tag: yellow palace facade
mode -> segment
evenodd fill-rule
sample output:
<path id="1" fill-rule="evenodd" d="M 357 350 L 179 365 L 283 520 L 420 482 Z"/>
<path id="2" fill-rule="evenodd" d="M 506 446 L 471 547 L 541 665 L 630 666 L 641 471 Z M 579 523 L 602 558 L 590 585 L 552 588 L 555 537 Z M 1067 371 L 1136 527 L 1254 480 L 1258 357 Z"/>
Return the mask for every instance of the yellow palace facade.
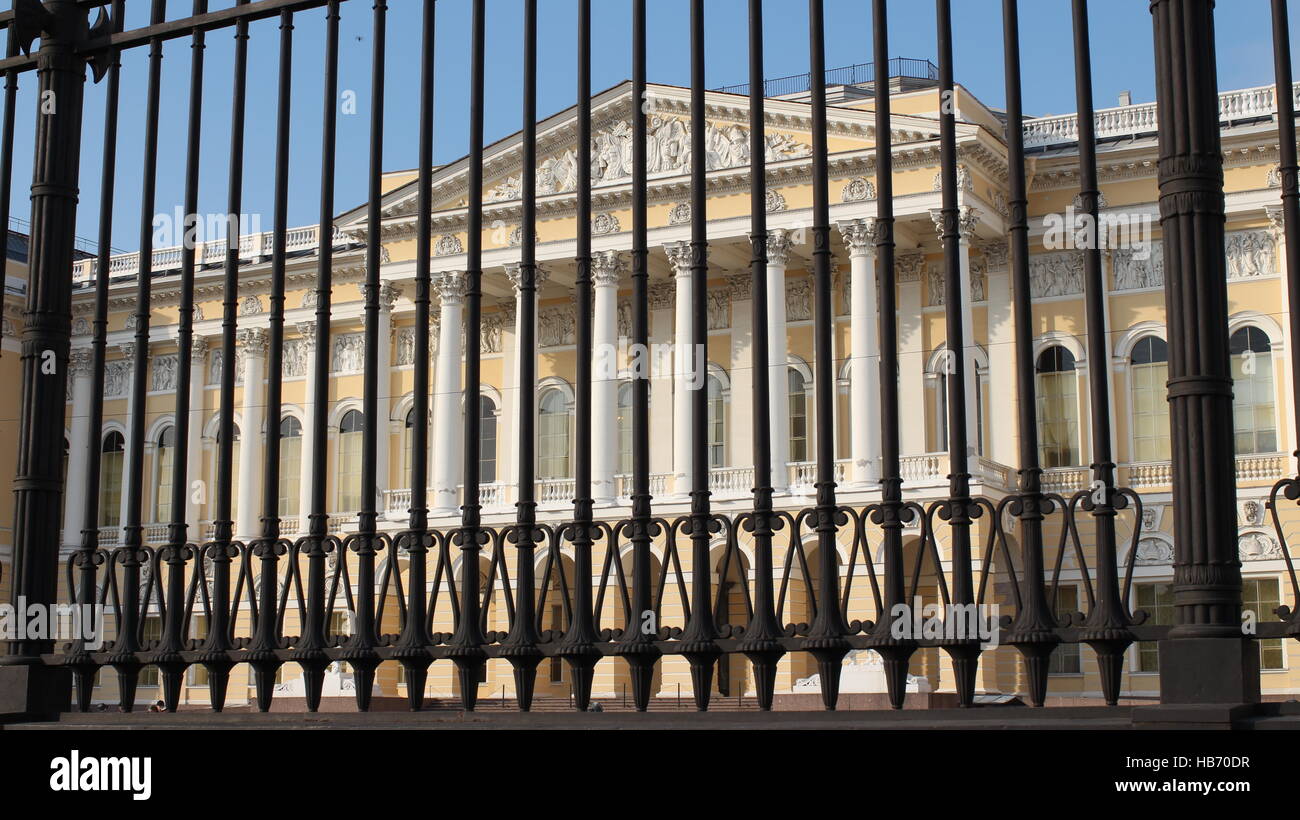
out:
<path id="1" fill-rule="evenodd" d="M 196 279 L 195 348 L 190 361 L 176 359 L 179 250 L 155 250 L 144 464 L 126 464 L 135 254 L 112 257 L 104 428 L 89 430 L 93 258 L 76 265 L 64 530 L 57 542 L 65 558 L 80 541 L 87 447 L 101 447 L 99 545 L 110 548 L 120 541 L 125 476 L 143 471 L 147 544 L 167 536 L 172 459 L 188 452 L 190 540 L 211 538 L 222 367 L 236 367 L 235 537 L 246 541 L 260 534 L 263 449 L 267 435 L 281 436 L 279 513 L 286 538 L 307 530 L 316 356 L 329 356 L 328 477 L 332 533 L 354 530 L 360 508 L 361 431 L 379 426 L 378 505 L 383 529 L 402 530 L 408 511 L 414 344 L 415 172 L 386 175 L 380 226 L 367 226 L 364 205 L 336 217 L 330 347 L 314 347 L 317 226 L 290 230 L 285 357 L 267 361 L 270 234 L 242 236 L 238 356 L 223 363 L 220 351 L 223 240 L 204 245 Z M 1090 417 L 1110 415 L 1120 483 L 1142 494 L 1144 515 L 1120 517 L 1120 561 L 1136 549 L 1132 605 L 1159 623 L 1172 617 L 1173 544 L 1163 279 L 1156 188 L 1155 105 L 1124 104 L 1097 114 L 1108 361 L 1087 357 L 1081 258 L 1070 229 L 1078 186 L 1073 115 L 1027 121 L 1037 411 L 1046 489 L 1066 497 L 1089 486 Z M 966 358 L 974 492 L 996 503 L 1016 488 L 1015 357 L 1007 247 L 1006 152 L 1000 115 L 959 86 L 956 93 L 965 339 L 946 339 L 939 232 L 938 90 L 916 80 L 893 88 L 893 124 L 903 487 L 906 499 L 924 505 L 947 494 L 946 368 L 957 350 Z M 538 257 L 543 273 L 536 328 L 536 427 L 539 518 L 552 526 L 572 515 L 574 442 L 591 436 L 596 517 L 615 521 L 629 513 L 631 425 L 628 337 L 630 333 L 631 92 L 624 83 L 593 98 L 594 341 L 614 362 L 593 384 L 593 428 L 575 429 L 575 116 L 567 110 L 538 123 Z M 719 91 L 708 94 L 708 227 L 710 282 L 706 304 L 692 304 L 689 275 L 689 91 L 651 85 L 649 99 L 650 343 L 663 351 L 690 348 L 690 316 L 707 311 L 710 488 L 715 511 L 732 514 L 750 507 L 753 474 L 748 97 Z M 1273 89 L 1259 88 L 1221 94 L 1227 202 L 1227 269 L 1234 359 L 1239 542 L 1247 607 L 1269 621 L 1276 606 L 1295 603 L 1266 503 L 1271 484 L 1291 471 L 1295 424 L 1291 393 Z M 480 413 L 484 519 L 489 526 L 513 522 L 519 401 L 516 276 L 520 253 L 519 134 L 486 149 L 481 400 L 466 408 L 462 365 L 467 161 L 441 166 L 433 176 L 434 307 L 430 485 L 431 527 L 459 521 L 463 414 Z M 840 502 L 860 508 L 879 498 L 878 290 L 875 268 L 875 133 L 870 89 L 828 88 L 834 273 L 837 492 Z M 773 482 L 778 509 L 796 511 L 812 504 L 813 389 L 810 116 L 806 95 L 792 94 L 767 103 L 770 353 Z M 671 519 L 687 509 L 689 414 L 684 375 L 666 355 L 650 377 L 651 475 L 655 514 Z M 380 418 L 364 418 L 362 308 L 365 245 L 381 242 Z M 1099 698 L 1100 686 L 1092 650 L 1072 644 L 1056 649 L 1049 698 Z M 1280 698 L 1300 685 L 1297 648 L 1278 640 L 1261 642 L 1262 692 Z M 24 266 L 10 259 L 0 377 L 16 385 Z M 1025 690 L 1019 655 L 1006 646 L 984 653 L 977 686 L 986 695 L 1015 695 Z M 710 572 L 733 624 L 752 565 L 742 537 L 740 560 L 680 570 Z M 806 570 L 776 547 L 785 622 L 809 621 Z M 1158 693 L 1155 645 L 1130 648 L 1122 694 L 1152 700 Z M 952 692 L 950 661 L 936 649 L 914 655 L 910 692 Z M 813 660 L 797 652 L 783 659 L 777 693 L 815 693 L 819 685 Z M 841 688 L 847 694 L 884 691 L 872 652 L 853 652 Z M 1069 550 L 1061 561 L 1058 613 L 1084 609 L 1083 568 Z M 564 629 L 557 576 L 578 584 L 563 546 L 554 571 L 537 576 L 554 589 L 541 628 Z M 596 667 L 595 699 L 621 698 L 629 687 L 625 661 L 610 658 Z M 179 442 L 172 427 L 178 369 L 192 368 L 190 435 Z M 714 680 L 721 696 L 743 697 L 753 684 L 745 660 L 735 656 Z M 668 657 L 655 680 L 660 698 L 691 692 L 686 662 Z M 538 682 L 538 696 L 566 697 L 570 670 L 548 659 Z M 480 697 L 511 696 L 510 666 L 493 659 Z M 264 384 L 273 367 L 283 370 L 285 404 L 279 418 L 268 418 Z M 1099 366 L 1110 374 L 1111 406 L 1090 407 L 1086 374 Z M 458 686 L 450 662 L 431 668 L 427 695 L 450 699 Z M 861 567 L 850 597 L 851 618 L 875 617 Z M 0 559 L 10 559 L 12 496 L 0 492 Z M 186 676 L 183 703 L 207 703 L 206 674 L 196 666 Z M 384 663 L 377 695 L 405 695 L 399 664 Z M 608 582 L 602 628 L 622 626 L 627 617 Z M 302 695 L 299 669 L 288 663 L 278 681 L 283 698 Z M 4 400 L 2 440 L 16 440 L 18 396 Z M 341 665 L 327 675 L 326 696 L 348 694 L 350 675 Z M 251 694 L 251 675 L 241 666 L 232 676 L 231 705 Z M 506 611 L 497 592 L 488 609 L 488 629 L 505 630 Z M 1060 514 L 1049 521 L 1047 566 L 1056 560 Z M 155 700 L 157 672 L 146 668 L 138 700 Z M 663 622 L 681 622 L 678 597 L 664 594 Z M 918 584 L 924 600 L 934 601 L 937 579 L 929 566 Z M 115 702 L 113 675 L 104 673 L 95 698 Z M 995 597 L 1011 612 L 1005 579 L 993 578 Z M 914 525 L 905 544 L 910 568 L 921 530 Z M 290 595 L 284 630 L 295 633 L 298 612 Z M 443 606 L 432 628 L 450 633 L 451 613 Z M 0 474 L 13 475 L 14 452 L 3 452 Z M 150 614 L 144 635 L 157 638 L 162 620 Z M 330 629 L 348 629 L 340 603 Z M 849 563 L 851 533 L 845 532 L 840 563 Z M 380 632 L 394 630 L 390 605 Z"/>

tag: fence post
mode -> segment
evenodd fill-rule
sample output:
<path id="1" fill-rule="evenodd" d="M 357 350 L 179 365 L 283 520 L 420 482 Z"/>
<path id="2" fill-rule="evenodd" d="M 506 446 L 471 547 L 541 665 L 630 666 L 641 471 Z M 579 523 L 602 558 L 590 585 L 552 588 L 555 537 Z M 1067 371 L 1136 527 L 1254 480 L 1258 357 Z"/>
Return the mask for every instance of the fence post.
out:
<path id="1" fill-rule="evenodd" d="M 1159 645 L 1161 703 L 1159 721 L 1226 723 L 1243 710 L 1225 707 L 1256 703 L 1259 698 L 1258 650 L 1241 632 L 1242 582 L 1237 550 L 1233 438 L 1222 433 L 1233 425 L 1224 240 L 1225 207 L 1218 113 L 1212 0 L 1150 0 L 1154 24 L 1160 152 L 1159 161 L 1160 214 L 1165 257 L 1169 360 L 1169 391 L 1175 524 L 1174 599 L 1176 625 Z"/>
<path id="2" fill-rule="evenodd" d="M 30 266 L 22 343 L 22 399 L 15 492 L 12 603 L 44 606 L 55 603 L 59 561 L 62 443 L 71 329 L 71 290 L 85 63 L 75 48 L 87 35 L 87 11 L 72 0 L 50 0 L 44 6 L 17 4 L 9 37 L 17 37 L 25 51 L 37 35 L 42 38 L 37 57 L 38 95 L 31 200 Z M 8 655 L 0 659 L 0 713 L 47 717 L 70 707 L 70 677 L 68 669 L 41 665 L 40 654 L 52 652 L 53 642 L 47 638 L 10 641 Z"/>

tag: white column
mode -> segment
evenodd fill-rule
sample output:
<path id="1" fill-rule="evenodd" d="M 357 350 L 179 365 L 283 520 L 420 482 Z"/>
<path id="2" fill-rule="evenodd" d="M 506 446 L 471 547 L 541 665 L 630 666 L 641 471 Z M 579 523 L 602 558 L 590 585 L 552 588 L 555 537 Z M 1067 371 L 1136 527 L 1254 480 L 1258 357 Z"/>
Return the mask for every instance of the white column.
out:
<path id="1" fill-rule="evenodd" d="M 850 250 L 850 278 L 851 366 L 850 370 L 849 405 L 850 448 L 853 465 L 853 481 L 860 486 L 873 487 L 879 479 L 880 426 L 878 292 L 875 264 L 876 223 L 874 217 L 839 223 L 839 228 Z"/>
<path id="2" fill-rule="evenodd" d="M 393 308 L 401 293 L 400 288 L 384 281 L 379 288 L 378 339 L 378 389 L 377 404 L 380 417 L 374 421 L 379 435 L 376 451 L 376 496 L 375 503 L 381 520 L 387 513 L 385 493 L 390 487 L 390 451 L 391 439 L 390 420 L 392 413 L 391 401 L 393 317 Z"/>
<path id="3" fill-rule="evenodd" d="M 186 447 L 186 506 L 185 519 L 187 526 L 187 537 L 197 544 L 202 541 L 201 522 L 204 504 L 210 502 L 210 489 L 201 484 L 195 485 L 202 480 L 204 401 L 207 370 L 208 343 L 205 337 L 195 336 L 192 340 L 190 365 L 191 369 L 189 402 L 190 412 L 187 440 L 176 445 Z"/>
<path id="4" fill-rule="evenodd" d="M 521 263 L 510 263 L 505 266 L 506 274 L 514 289 L 514 354 L 510 361 L 510 381 L 516 388 L 515 400 L 510 409 L 509 437 L 506 444 L 506 450 L 513 474 L 513 484 L 518 485 L 518 472 L 522 454 L 519 438 L 522 401 L 525 390 L 530 391 L 536 400 L 536 381 L 530 385 L 522 384 L 522 365 L 524 356 L 537 356 L 538 299 L 534 300 L 532 321 L 534 329 L 534 348 L 529 351 L 523 350 L 520 342 L 523 328 L 522 294 L 520 289 L 521 279 Z M 542 284 L 549 278 L 549 274 L 539 264 L 535 271 L 535 282 L 539 293 Z M 534 418 L 536 418 L 536 408 L 534 400 Z"/>
<path id="5" fill-rule="evenodd" d="M 259 523 L 262 513 L 261 495 L 264 443 L 267 432 L 265 420 L 266 399 L 264 385 L 266 359 L 267 331 L 262 328 L 243 328 L 238 331 L 238 340 L 244 361 L 243 404 L 242 408 L 237 518 L 234 537 L 244 541 L 257 537 L 260 533 Z"/>
<path id="6" fill-rule="evenodd" d="M 988 457 L 1002 465 L 1018 465 L 1016 421 L 1017 417 L 1016 405 L 1020 398 L 1016 395 L 1015 372 L 1015 343 L 1012 298 L 1008 266 L 1008 249 L 1005 240 L 997 239 L 981 245 L 986 277 L 987 308 L 986 313 L 989 365 L 988 404 L 990 411 L 988 422 L 989 441 L 986 449 Z"/>
<path id="7" fill-rule="evenodd" d="M 518 359 L 517 313 L 517 299 L 500 300 L 498 306 L 502 315 L 502 356 L 507 365 L 503 370 L 502 405 L 499 409 L 499 423 L 497 429 L 498 449 L 503 455 L 498 461 L 497 475 L 503 486 L 502 503 L 513 504 L 517 499 L 518 465 L 515 458 L 515 442 L 518 437 L 518 411 L 519 401 L 517 368 L 514 364 Z"/>
<path id="8" fill-rule="evenodd" d="M 770 424 L 772 487 L 778 493 L 785 491 L 789 483 L 789 414 L 788 343 L 786 321 L 786 268 L 793 243 L 787 231 L 778 229 L 769 232 L 767 251 L 768 342 L 769 346 Z"/>
<path id="9" fill-rule="evenodd" d="M 434 448 L 438 454 L 434 462 L 432 511 L 438 514 L 448 514 L 459 508 L 458 486 L 463 454 L 463 429 L 461 407 L 461 358 L 462 313 L 465 288 L 465 273 L 457 271 L 435 273 L 434 284 L 440 300 L 441 312 L 434 398 Z"/>
<path id="10" fill-rule="evenodd" d="M 1282 328 L 1281 347 L 1284 353 L 1282 406 L 1284 410 L 1285 431 L 1277 438 L 1277 450 L 1285 452 L 1290 452 L 1300 448 L 1300 443 L 1293 440 L 1296 429 L 1296 408 L 1291 398 L 1294 394 L 1293 371 L 1288 359 L 1296 354 L 1291 333 L 1288 296 L 1289 290 L 1287 248 L 1284 236 L 1284 221 L 1282 207 L 1265 207 L 1266 213 L 1270 220 L 1272 235 L 1277 244 L 1277 262 L 1280 275 L 1278 294 L 1278 318 Z"/>
<path id="11" fill-rule="evenodd" d="M 924 265 L 924 257 L 922 253 L 900 254 L 896 261 L 897 280 L 899 284 L 898 305 L 898 321 L 900 428 L 901 454 L 906 455 L 919 455 L 926 452 L 924 361 L 922 328 L 921 275 Z"/>
<path id="12" fill-rule="evenodd" d="M 968 455 L 975 455 L 978 451 L 980 433 L 977 384 L 978 377 L 974 357 L 975 345 L 973 337 L 972 302 L 970 259 L 970 242 L 979 213 L 969 206 L 962 206 L 959 215 L 959 266 L 960 294 L 963 336 L 960 340 L 947 340 L 948 350 L 959 350 L 964 364 L 964 383 Z M 936 209 L 929 212 L 942 241 L 942 212 Z"/>
<path id="13" fill-rule="evenodd" d="M 124 526 L 129 519 L 128 510 L 130 493 L 126 491 L 126 485 L 137 466 L 132 461 L 132 449 L 129 444 L 131 437 L 130 427 L 135 416 L 134 383 L 135 375 L 134 366 L 126 368 L 124 380 L 127 399 L 127 406 L 124 426 L 129 430 L 125 440 L 129 443 L 124 449 L 122 475 L 122 489 L 120 504 L 119 518 L 120 524 Z M 128 362 L 133 361 L 135 341 L 123 342 L 119 347 L 123 357 Z"/>
<path id="14" fill-rule="evenodd" d="M 305 373 L 303 407 L 303 433 L 300 454 L 299 501 L 299 534 L 307 534 L 310 530 L 310 515 L 312 504 L 313 466 L 315 455 L 316 426 L 315 395 L 317 381 L 316 370 L 317 364 L 316 333 L 317 323 L 313 321 L 299 322 L 296 327 L 303 341 L 305 356 Z"/>
<path id="15" fill-rule="evenodd" d="M 69 376 L 72 387 L 72 402 L 66 486 L 65 491 L 62 544 L 69 547 L 79 545 L 86 498 L 86 487 L 85 478 L 87 470 L 88 450 L 94 438 L 89 426 L 89 416 L 92 404 L 92 374 L 93 360 L 91 350 L 86 347 L 72 348 L 69 366 Z"/>
<path id="16" fill-rule="evenodd" d="M 618 465 L 619 447 L 617 416 L 618 369 L 617 302 L 619 279 L 624 270 L 623 260 L 617 251 L 604 251 L 594 255 L 591 270 L 594 288 L 592 387 L 592 472 L 591 488 L 593 501 L 598 505 L 613 503 L 616 494 L 615 477 Z"/>
<path id="17" fill-rule="evenodd" d="M 727 292 L 730 308 L 731 351 L 729 364 L 731 407 L 726 426 L 728 439 L 727 450 L 729 467 L 753 467 L 753 417 L 750 411 L 753 397 L 753 376 L 752 273 L 746 271 L 729 277 Z"/>
<path id="18" fill-rule="evenodd" d="M 689 386 L 694 341 L 692 333 L 693 307 L 691 296 L 691 249 L 687 242 L 674 242 L 664 247 L 674 272 L 676 286 L 673 370 L 673 496 L 685 497 L 691 489 L 688 483 L 691 475 L 691 403 Z"/>
<path id="19" fill-rule="evenodd" d="M 671 361 L 660 359 L 654 352 L 671 346 L 673 327 L 674 286 L 666 282 L 656 282 L 648 285 L 650 316 L 648 335 L 652 354 L 649 421 L 651 474 L 666 475 L 672 474 L 673 449 L 663 444 L 673 439 L 673 414 L 671 408 L 673 385 Z"/>

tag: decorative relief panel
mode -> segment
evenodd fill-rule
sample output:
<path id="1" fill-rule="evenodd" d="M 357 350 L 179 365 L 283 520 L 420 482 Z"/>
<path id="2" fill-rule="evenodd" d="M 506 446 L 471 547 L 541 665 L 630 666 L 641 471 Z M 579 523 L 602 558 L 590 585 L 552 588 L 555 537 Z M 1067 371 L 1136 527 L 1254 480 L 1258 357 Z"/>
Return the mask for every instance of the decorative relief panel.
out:
<path id="1" fill-rule="evenodd" d="M 299 338 L 286 340 L 283 345 L 282 378 L 305 377 L 307 369 L 307 353 L 308 349 L 306 340 Z"/>
<path id="2" fill-rule="evenodd" d="M 1231 280 L 1273 275 L 1277 273 L 1276 243 L 1268 230 L 1260 229 L 1254 230 L 1226 232 L 1225 237 L 1225 251 L 1227 259 L 1227 278 Z"/>
<path id="3" fill-rule="evenodd" d="M 686 173 L 691 168 L 690 123 L 687 119 L 651 115 L 647 129 L 647 170 L 650 175 Z M 618 183 L 631 177 L 633 129 L 630 122 L 621 120 L 597 129 L 592 141 L 591 177 L 593 186 Z M 706 123 L 706 152 L 705 165 L 707 170 L 742 167 L 749 165 L 749 130 L 742 125 Z M 577 156 L 572 148 L 540 161 L 537 171 L 537 191 L 542 195 L 572 192 L 577 181 Z M 765 157 L 770 162 L 811 156 L 811 147 L 786 134 L 767 134 Z M 512 175 L 492 189 L 485 198 L 488 203 L 520 199 L 520 177 Z"/>
<path id="4" fill-rule="evenodd" d="M 719 289 L 710 289 L 707 294 L 707 326 L 709 330 L 730 328 L 730 304 L 727 291 Z"/>
<path id="5" fill-rule="evenodd" d="M 1115 290 L 1125 290 L 1164 287 L 1164 277 L 1163 243 L 1159 242 L 1150 242 L 1146 251 L 1133 248 L 1120 248 L 1112 251 Z"/>
<path id="6" fill-rule="evenodd" d="M 153 357 L 151 361 L 152 391 L 170 391 L 176 389 L 177 381 L 177 364 L 178 360 L 176 354 L 170 354 Z"/>
<path id="7" fill-rule="evenodd" d="M 1030 258 L 1030 274 L 1031 294 L 1033 298 L 1040 298 L 1078 294 L 1083 293 L 1083 255 L 1078 253 L 1062 252 L 1038 255 Z"/>
<path id="8" fill-rule="evenodd" d="M 1251 561 L 1277 559 L 1282 558 L 1282 550 L 1276 538 L 1271 534 L 1261 531 L 1249 531 L 1240 534 L 1238 540 L 1238 549 L 1240 561 Z"/>
<path id="9" fill-rule="evenodd" d="M 798 321 L 811 320 L 813 316 L 812 306 L 813 286 L 811 277 L 803 277 L 798 279 L 788 280 L 786 284 L 786 309 L 787 321 Z"/>
<path id="10" fill-rule="evenodd" d="M 537 338 L 539 347 L 555 347 L 575 344 L 576 340 L 574 314 L 571 306 L 559 305 L 539 310 L 538 317 L 538 331 Z"/>
<path id="11" fill-rule="evenodd" d="M 364 337 L 362 333 L 339 334 L 334 339 L 331 363 L 331 371 L 339 373 L 349 373 L 362 372 L 364 365 Z"/>
<path id="12" fill-rule="evenodd" d="M 876 191 L 873 183 L 865 177 L 856 177 L 846 183 L 842 191 L 842 202 L 870 201 L 876 199 Z"/>
<path id="13" fill-rule="evenodd" d="M 128 394 L 132 373 L 132 362 L 128 359 L 121 359 L 105 363 L 104 384 L 104 399 L 123 398 Z"/>
<path id="14" fill-rule="evenodd" d="M 442 236 L 438 239 L 434 247 L 434 256 L 441 256 L 456 255 L 464 252 L 462 243 L 458 236 L 450 234 Z"/>

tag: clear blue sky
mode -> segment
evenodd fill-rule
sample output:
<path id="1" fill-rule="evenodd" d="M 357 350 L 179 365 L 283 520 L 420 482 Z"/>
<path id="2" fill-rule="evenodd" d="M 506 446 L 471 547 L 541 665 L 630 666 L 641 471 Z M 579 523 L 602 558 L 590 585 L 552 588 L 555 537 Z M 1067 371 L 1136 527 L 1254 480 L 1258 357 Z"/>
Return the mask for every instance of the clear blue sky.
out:
<path id="1" fill-rule="evenodd" d="M 1093 0 L 1090 7 L 1096 106 L 1114 105 L 1119 91 L 1130 90 L 1136 103 L 1155 99 L 1151 23 L 1147 0 Z M 318 218 L 324 13 L 318 10 L 296 15 L 290 225 L 313 224 Z M 368 159 L 372 4 L 363 0 L 342 3 L 340 89 L 356 91 L 357 114 L 340 117 L 335 214 L 364 202 Z M 1026 112 L 1037 115 L 1075 111 L 1069 0 L 1023 0 L 1020 5 Z M 271 229 L 279 23 L 270 19 L 253 25 L 251 32 L 243 212 L 261 214 L 263 229 Z M 384 167 L 393 171 L 416 165 L 421 0 L 389 0 Z M 467 145 L 469 0 L 439 0 L 437 37 L 436 160 L 440 164 L 464 155 Z M 139 247 L 146 49 L 136 49 L 124 58 L 113 247 L 124 250 Z M 1269 0 L 1219 0 L 1217 16 L 1219 86 L 1225 90 L 1273 83 Z M 233 49 L 231 30 L 208 36 L 200 213 L 225 212 Z M 992 107 L 1004 104 L 1000 0 L 954 0 L 955 78 Z M 522 0 L 489 0 L 486 135 L 489 142 L 519 129 Z M 167 212 L 182 201 L 190 47 L 188 39 L 171 41 L 165 48 L 157 210 Z M 540 0 L 540 116 L 546 116 L 574 103 L 576 76 L 575 3 L 568 0 Z M 747 0 L 707 0 L 707 80 L 710 88 L 747 80 Z M 649 1 L 650 81 L 689 85 L 689 0 Z M 798 0 L 766 0 L 766 75 L 771 78 L 807 71 L 807 4 Z M 598 91 L 630 77 L 630 0 L 594 0 L 594 88 Z M 870 4 L 864 0 L 825 0 L 827 67 L 871 61 Z M 103 86 L 87 84 L 78 234 L 91 240 L 97 235 L 103 118 Z M 894 0 L 890 4 L 891 55 L 935 59 L 934 4 L 925 0 Z M 33 73 L 20 79 L 13 214 L 26 218 L 35 97 Z M 148 3 L 135 2 L 126 26 L 146 24 Z M 191 0 L 169 0 L 168 18 L 188 15 Z M 213 0 L 213 9 L 233 5 L 233 0 Z"/>

